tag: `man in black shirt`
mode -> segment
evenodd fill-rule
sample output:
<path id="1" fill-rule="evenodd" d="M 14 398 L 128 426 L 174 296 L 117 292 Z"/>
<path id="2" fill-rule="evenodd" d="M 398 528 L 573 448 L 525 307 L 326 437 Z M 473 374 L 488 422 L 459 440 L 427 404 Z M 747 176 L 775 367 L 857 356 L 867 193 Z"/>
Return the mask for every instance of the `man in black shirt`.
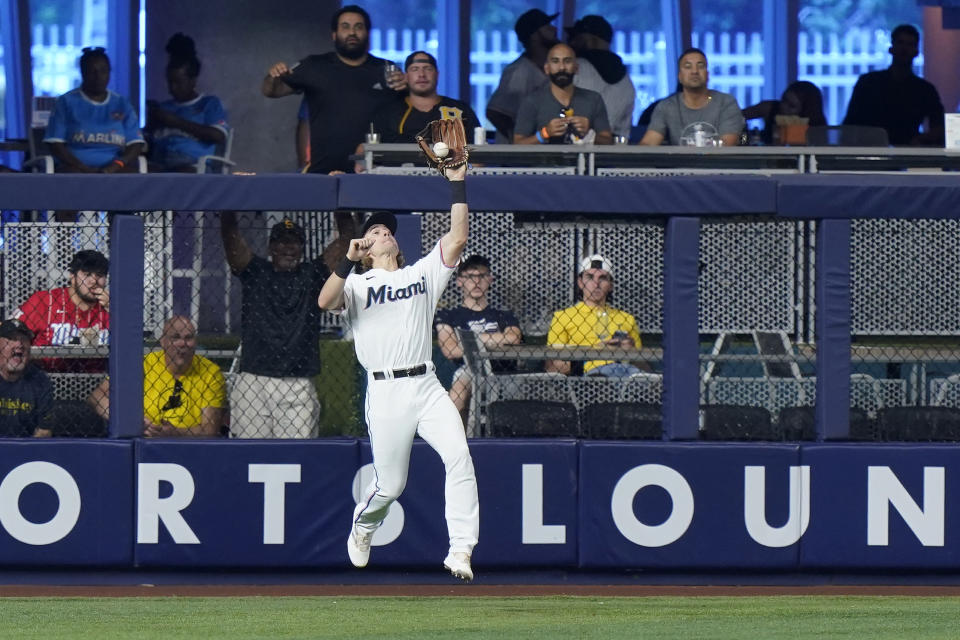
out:
<path id="1" fill-rule="evenodd" d="M 460 118 L 469 137 L 480 123 L 473 109 L 467 103 L 437 94 L 438 71 L 436 59 L 429 52 L 415 51 L 407 57 L 404 66 L 409 95 L 403 100 L 386 104 L 376 111 L 372 120 L 374 131 L 380 134 L 382 143 L 414 143 L 416 134 L 434 120 Z M 358 161 L 355 171 L 363 171 L 363 163 Z M 364 150 L 360 144 L 355 152 L 362 154 Z"/>
<path id="2" fill-rule="evenodd" d="M 0 323 L 0 437 L 39 437 L 52 435 L 51 428 L 43 422 L 53 406 L 53 387 L 48 375 L 30 362 L 30 350 L 34 334 L 21 320 L 9 319 Z"/>
<path id="3" fill-rule="evenodd" d="M 311 159 L 309 171 L 318 173 L 349 172 L 352 166 L 349 158 L 368 130 L 372 114 L 383 104 L 400 99 L 407 83 L 399 69 L 387 77 L 385 71 L 388 61 L 368 54 L 370 18 L 364 9 L 355 5 L 348 5 L 337 12 L 331 21 L 332 38 L 335 52 L 309 56 L 290 68 L 283 62 L 274 63 L 263 81 L 261 90 L 265 96 L 275 99 L 301 92 L 306 97 L 309 113 Z"/>
<path id="4" fill-rule="evenodd" d="M 919 54 L 919 32 L 911 25 L 900 25 L 892 31 L 890 52 L 892 56 L 892 64 L 888 69 L 866 73 L 859 78 L 854 88 L 843 124 L 882 127 L 887 131 L 891 145 L 927 145 L 944 146 L 944 109 L 936 88 L 929 82 L 915 75 L 912 68 L 914 58 Z M 926 121 L 925 133 L 921 134 L 918 127 Z"/>
<path id="5" fill-rule="evenodd" d="M 254 255 L 239 230 L 235 212 L 225 210 L 221 215 L 221 231 L 227 260 L 233 274 L 240 278 L 242 286 L 242 314 L 240 372 L 235 378 L 230 392 L 231 434 L 239 438 L 309 438 L 317 435 L 320 406 L 312 378 L 319 373 L 319 336 L 321 311 L 316 304 L 317 297 L 330 272 L 322 258 L 303 263 L 305 233 L 301 227 L 287 218 L 271 228 L 268 248 L 270 260 Z"/>

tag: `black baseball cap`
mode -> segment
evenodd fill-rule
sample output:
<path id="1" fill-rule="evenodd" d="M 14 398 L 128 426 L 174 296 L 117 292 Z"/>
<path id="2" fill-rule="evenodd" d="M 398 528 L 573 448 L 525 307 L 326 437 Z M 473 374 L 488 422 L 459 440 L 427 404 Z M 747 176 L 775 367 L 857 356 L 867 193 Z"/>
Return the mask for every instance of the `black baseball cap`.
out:
<path id="1" fill-rule="evenodd" d="M 415 51 L 406 58 L 404 65 L 404 71 L 408 70 L 411 65 L 415 63 L 424 63 L 431 64 L 436 69 L 438 69 L 436 58 L 426 51 Z"/>
<path id="2" fill-rule="evenodd" d="M 479 267 L 483 267 L 490 271 L 491 267 L 489 259 L 479 254 L 474 254 L 461 261 L 457 269 L 457 275 L 464 273 L 467 269 Z"/>
<path id="3" fill-rule="evenodd" d="M 305 244 L 306 238 L 303 228 L 291 219 L 285 219 L 272 226 L 268 242 L 280 242 L 293 240 L 301 244 Z"/>
<path id="4" fill-rule="evenodd" d="M 391 234 L 396 235 L 397 221 L 395 215 L 388 211 L 379 211 L 371 214 L 365 222 L 362 228 L 360 236 L 365 236 L 368 230 L 375 225 L 382 224 L 390 230 Z"/>
<path id="5" fill-rule="evenodd" d="M 24 336 L 32 343 L 35 334 L 29 329 L 25 323 L 18 319 L 12 318 L 3 321 L 0 325 L 0 338 L 12 339 L 16 339 L 20 336 Z"/>
<path id="6" fill-rule="evenodd" d="M 566 27 L 565 29 L 569 37 L 582 33 L 594 35 L 609 43 L 613 37 L 613 29 L 609 22 L 601 16 L 597 15 L 588 15 L 576 21 L 572 27 Z"/>
<path id="7" fill-rule="evenodd" d="M 94 250 L 82 250 L 74 254 L 68 266 L 68 272 L 76 274 L 79 271 L 101 275 L 107 275 L 109 268 L 109 261 L 101 252 Z"/>
<path id="8" fill-rule="evenodd" d="M 519 41 L 525 45 L 533 34 L 543 26 L 551 23 L 560 13 L 549 15 L 539 9 L 531 9 L 520 16 L 515 24 L 515 32 Z"/>

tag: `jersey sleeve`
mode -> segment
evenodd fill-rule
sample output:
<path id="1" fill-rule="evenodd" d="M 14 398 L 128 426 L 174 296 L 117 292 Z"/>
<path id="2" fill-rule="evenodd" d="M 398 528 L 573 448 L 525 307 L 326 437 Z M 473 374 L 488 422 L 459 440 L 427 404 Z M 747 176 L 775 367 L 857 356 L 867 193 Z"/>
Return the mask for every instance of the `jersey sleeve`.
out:
<path id="1" fill-rule="evenodd" d="M 563 311 L 556 311 L 553 315 L 549 329 L 546 344 L 549 345 L 564 345 L 568 344 L 568 333 Z"/>
<path id="2" fill-rule="evenodd" d="M 123 111 L 124 113 L 123 124 L 126 146 L 145 143 L 145 140 L 139 127 L 139 118 L 131 103 L 125 98 L 123 98 Z"/>
<path id="3" fill-rule="evenodd" d="M 597 132 L 601 132 L 610 131 L 610 123 L 606 107 L 600 94 L 594 93 L 593 97 L 594 101 L 593 109 L 594 117 L 590 123 L 592 128 Z"/>
<path id="4" fill-rule="evenodd" d="M 450 311 L 449 309 L 438 309 L 435 315 L 433 324 L 435 330 L 441 325 L 445 325 L 452 326 L 452 323 L 449 317 Z"/>
<path id="5" fill-rule="evenodd" d="M 49 309 L 51 303 L 49 291 L 40 291 L 31 295 L 14 314 L 15 317 L 20 319 L 36 334 L 40 333 L 47 325 L 46 318 L 46 310 Z"/>
<path id="6" fill-rule="evenodd" d="M 431 303 L 435 307 L 444 291 L 449 280 L 456 266 L 446 266 L 442 258 L 441 244 L 438 240 L 432 251 L 426 256 L 416 263 L 416 267 L 420 270 L 426 281 Z"/>
<path id="7" fill-rule="evenodd" d="M 43 142 L 65 142 L 67 134 L 67 108 L 65 96 L 62 95 L 56 99 L 53 110 L 49 118 Z"/>
<path id="8" fill-rule="evenodd" d="M 636 348 L 639 349 L 642 347 L 642 342 L 638 327 L 635 319 L 633 315 L 628 315 L 629 319 L 629 328 L 627 332 L 629 336 L 633 339 Z"/>
<path id="9" fill-rule="evenodd" d="M 298 93 L 302 92 L 308 75 L 308 68 L 307 59 L 302 59 L 291 68 L 289 73 L 281 76 L 280 79 Z"/>
<path id="10" fill-rule="evenodd" d="M 215 96 L 209 96 L 205 103 L 203 111 L 204 124 L 218 129 L 227 134 L 229 128 L 227 122 L 227 113 L 220 99 Z"/>
<path id="11" fill-rule="evenodd" d="M 209 407 L 222 408 L 226 406 L 226 400 L 225 383 L 223 375 L 218 366 L 211 361 L 207 360 L 204 364 L 203 388 L 201 396 L 201 409 Z"/>
<path id="12" fill-rule="evenodd" d="M 500 330 L 502 331 L 510 327 L 519 327 L 520 325 L 518 319 L 512 311 L 506 310 L 502 310 L 500 313 Z"/>
<path id="13" fill-rule="evenodd" d="M 520 104 L 516 115 L 516 119 L 514 129 L 514 135 L 529 136 L 534 134 L 538 129 L 539 123 L 536 122 L 536 108 L 537 102 L 533 95 L 528 95 Z"/>
<path id="14" fill-rule="evenodd" d="M 667 103 L 673 99 L 673 97 L 669 97 L 659 101 L 654 109 L 648 126 L 648 130 L 654 131 L 666 137 L 668 136 L 668 128 L 666 118 Z"/>

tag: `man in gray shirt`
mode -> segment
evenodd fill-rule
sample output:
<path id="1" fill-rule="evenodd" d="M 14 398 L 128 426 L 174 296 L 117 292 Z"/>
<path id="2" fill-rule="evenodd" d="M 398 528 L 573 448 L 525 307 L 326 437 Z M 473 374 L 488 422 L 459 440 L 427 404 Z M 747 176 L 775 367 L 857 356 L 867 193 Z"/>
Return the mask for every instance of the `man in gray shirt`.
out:
<path id="1" fill-rule="evenodd" d="M 735 98 L 729 94 L 708 89 L 709 74 L 705 55 L 700 49 L 692 48 L 686 50 L 681 56 L 678 63 L 678 80 L 682 90 L 662 100 L 653 111 L 649 127 L 640 142 L 641 145 L 680 144 L 696 144 L 703 147 L 711 138 L 720 140 L 725 147 L 737 145 L 745 123 L 744 118 Z"/>
<path id="2" fill-rule="evenodd" d="M 519 107 L 524 97 L 536 90 L 547 86 L 548 79 L 543 70 L 548 50 L 558 42 L 556 27 L 550 23 L 560 14 L 548 15 L 539 9 L 531 9 L 520 16 L 515 25 L 515 31 L 518 39 L 524 47 L 524 53 L 503 69 L 499 85 L 489 99 L 486 110 L 487 119 L 496 127 L 496 143 L 505 144 L 512 142 L 515 122 Z"/>
<path id="3" fill-rule="evenodd" d="M 576 55 L 571 47 L 561 42 L 550 49 L 544 69 L 550 80 L 549 86 L 527 96 L 521 104 L 517 116 L 513 142 L 517 144 L 551 144 L 574 143 L 612 144 L 613 138 L 603 100 L 599 93 L 575 87 L 573 79 L 577 69 Z"/>

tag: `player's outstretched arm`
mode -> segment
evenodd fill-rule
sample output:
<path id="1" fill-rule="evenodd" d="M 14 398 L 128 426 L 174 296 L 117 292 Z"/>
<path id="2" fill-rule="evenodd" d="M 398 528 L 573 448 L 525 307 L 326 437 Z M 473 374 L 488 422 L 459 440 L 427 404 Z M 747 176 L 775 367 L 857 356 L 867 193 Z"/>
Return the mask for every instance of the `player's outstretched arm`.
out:
<path id="1" fill-rule="evenodd" d="M 346 280 L 350 273 L 368 252 L 369 248 L 374 244 L 374 238 L 360 238 L 351 240 L 345 257 L 337 266 L 332 274 L 325 282 L 318 297 L 318 306 L 322 309 L 330 311 L 342 309 L 343 305 L 343 293 Z"/>
<path id="2" fill-rule="evenodd" d="M 460 167 L 448 169 L 446 175 L 451 185 L 451 214 L 450 229 L 441 239 L 441 249 L 443 258 L 448 267 L 456 264 L 467 242 L 469 226 L 469 212 L 466 200 L 465 182 L 466 164 Z"/>

